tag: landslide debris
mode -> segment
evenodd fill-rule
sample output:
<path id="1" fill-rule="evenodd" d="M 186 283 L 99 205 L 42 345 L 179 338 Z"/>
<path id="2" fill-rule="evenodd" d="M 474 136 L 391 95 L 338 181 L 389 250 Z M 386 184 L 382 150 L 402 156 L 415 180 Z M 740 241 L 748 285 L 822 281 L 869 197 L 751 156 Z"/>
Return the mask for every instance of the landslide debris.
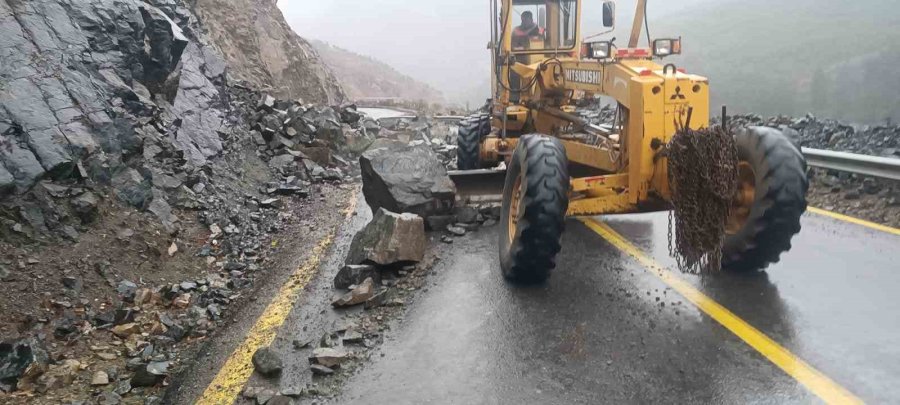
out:
<path id="1" fill-rule="evenodd" d="M 339 86 L 297 37 L 247 32 L 261 22 L 281 20 L 273 2 L 183 2 L 179 0 L 0 0 L 0 259 L 0 288 L 11 293 L 0 296 L 0 403 L 160 403 L 161 391 L 185 365 L 186 352 L 224 325 L 230 307 L 247 299 L 248 289 L 274 266 L 270 256 L 278 252 L 280 232 L 301 239 L 333 220 L 356 170 L 351 145 L 369 143 L 380 129 L 375 121 L 363 121 L 352 105 L 334 105 L 342 99 Z M 256 72 L 229 59 L 243 47 L 259 48 L 253 63 L 281 72 L 265 79 L 273 88 L 289 83 L 288 93 L 262 92 L 256 83 L 240 81 L 241 72 L 252 78 Z M 197 16 L 214 8 L 226 8 L 235 18 L 223 22 L 242 36 L 238 42 L 206 35 L 222 15 Z M 283 53 L 266 53 L 276 41 Z M 290 33 L 282 19 L 279 30 Z"/>

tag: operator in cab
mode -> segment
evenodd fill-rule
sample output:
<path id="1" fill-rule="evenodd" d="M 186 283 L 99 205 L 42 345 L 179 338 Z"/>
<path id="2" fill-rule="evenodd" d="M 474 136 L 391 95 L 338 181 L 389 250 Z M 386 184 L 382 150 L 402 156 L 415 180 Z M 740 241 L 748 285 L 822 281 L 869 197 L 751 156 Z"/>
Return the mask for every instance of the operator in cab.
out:
<path id="1" fill-rule="evenodd" d="M 515 28 L 512 34 L 512 45 L 513 49 L 525 49 L 529 48 L 531 37 L 544 37 L 544 29 L 538 26 L 534 21 L 533 15 L 530 11 L 526 11 L 521 14 L 521 24 Z"/>

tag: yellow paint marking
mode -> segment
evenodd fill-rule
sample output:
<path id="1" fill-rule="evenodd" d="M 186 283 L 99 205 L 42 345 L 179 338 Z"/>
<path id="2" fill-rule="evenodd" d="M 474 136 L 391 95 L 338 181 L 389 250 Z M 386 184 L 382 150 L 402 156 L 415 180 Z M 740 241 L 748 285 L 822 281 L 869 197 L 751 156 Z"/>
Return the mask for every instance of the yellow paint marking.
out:
<path id="1" fill-rule="evenodd" d="M 579 218 L 583 223 L 614 246 L 630 255 L 665 283 L 687 299 L 705 313 L 745 342 L 825 402 L 833 404 L 862 404 L 862 400 L 799 358 L 758 330 L 656 262 L 607 225 L 591 218 Z"/>
<path id="2" fill-rule="evenodd" d="M 808 211 L 816 214 L 830 217 L 839 220 L 859 225 L 880 231 L 900 236 L 900 229 L 898 229 L 853 217 L 818 208 L 810 207 L 809 206 Z"/>
<path id="3" fill-rule="evenodd" d="M 323 257 L 334 240 L 336 230 L 331 230 L 314 248 L 306 260 L 287 280 L 248 333 L 245 339 L 230 356 L 196 403 L 200 405 L 224 405 L 234 403 L 242 389 L 253 372 L 252 356 L 258 348 L 271 345 L 275 338 L 280 327 L 285 321 L 301 292 L 314 276 Z M 357 199 L 356 192 L 353 192 L 348 208 L 344 212 L 345 218 L 349 218 L 355 210 Z"/>

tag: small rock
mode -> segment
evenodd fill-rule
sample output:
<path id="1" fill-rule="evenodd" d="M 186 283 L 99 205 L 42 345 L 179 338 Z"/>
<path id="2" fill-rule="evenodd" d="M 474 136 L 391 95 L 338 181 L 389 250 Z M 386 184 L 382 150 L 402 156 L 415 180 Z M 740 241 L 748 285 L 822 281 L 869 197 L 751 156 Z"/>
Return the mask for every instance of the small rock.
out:
<path id="1" fill-rule="evenodd" d="M 176 243 L 174 241 L 170 246 L 167 251 L 169 257 L 171 257 L 175 255 L 178 251 L 178 247 Z"/>
<path id="2" fill-rule="evenodd" d="M 457 227 L 462 228 L 468 232 L 477 231 L 480 227 L 480 225 L 476 222 L 472 222 L 474 223 L 461 223 L 454 225 Z"/>
<path id="3" fill-rule="evenodd" d="M 160 362 L 151 362 L 144 366 L 137 369 L 130 381 L 131 387 L 152 387 L 163 381 L 168 374 L 169 362 L 162 361 Z"/>
<path id="4" fill-rule="evenodd" d="M 106 372 L 102 371 L 96 371 L 93 376 L 90 384 L 93 386 L 104 386 L 109 384 L 110 382 L 109 376 Z"/>
<path id="5" fill-rule="evenodd" d="M 135 319 L 135 312 L 130 309 L 117 309 L 114 314 L 114 325 L 122 325 L 126 324 L 133 323 Z"/>
<path id="6" fill-rule="evenodd" d="M 296 339 L 292 341 L 292 344 L 295 350 L 299 350 L 303 349 L 307 347 L 312 343 L 312 339 Z"/>
<path id="7" fill-rule="evenodd" d="M 363 303 L 374 296 L 374 282 L 372 278 L 367 278 L 364 282 L 332 303 L 333 307 L 344 307 L 356 305 Z"/>
<path id="8" fill-rule="evenodd" d="M 110 391 L 108 392 L 104 392 L 100 395 L 100 399 L 97 403 L 100 405 L 118 405 L 122 402 L 122 397 L 114 392 Z"/>
<path id="9" fill-rule="evenodd" d="M 383 290 L 372 296 L 372 297 L 365 301 L 364 305 L 364 309 L 368 310 L 376 308 L 382 306 L 387 300 L 388 294 L 388 290 Z"/>
<path id="10" fill-rule="evenodd" d="M 426 226 L 428 230 L 433 231 L 437 231 L 442 230 L 456 222 L 456 217 L 453 215 L 436 215 L 434 216 L 430 216 L 425 219 Z"/>
<path id="11" fill-rule="evenodd" d="M 335 347 L 339 345 L 339 343 L 335 337 L 332 332 L 325 332 L 319 341 L 319 347 L 323 347 L 330 348 Z"/>
<path id="12" fill-rule="evenodd" d="M 314 364 L 310 366 L 310 370 L 316 375 L 330 375 L 334 373 L 334 370 L 328 367 L 318 364 Z"/>
<path id="13" fill-rule="evenodd" d="M 363 282 L 368 278 L 372 278 L 378 282 L 380 281 L 380 273 L 373 265 L 345 265 L 334 278 L 334 287 L 338 289 L 346 289 L 353 285 L 357 285 Z"/>
<path id="14" fill-rule="evenodd" d="M 496 225 L 498 221 L 492 218 L 489 218 L 485 220 L 482 226 L 485 227 L 492 227 Z"/>
<path id="15" fill-rule="evenodd" d="M 267 199 L 260 201 L 260 204 L 259 204 L 261 208 L 270 208 L 277 209 L 282 207 L 281 199 L 273 198 L 271 199 Z"/>
<path id="16" fill-rule="evenodd" d="M 364 338 L 363 334 L 359 332 L 354 329 L 349 329 L 343 334 L 342 341 L 347 344 L 354 344 L 363 343 Z"/>
<path id="17" fill-rule="evenodd" d="M 87 224 L 94 221 L 98 215 L 98 208 L 99 200 L 97 196 L 90 192 L 85 192 L 71 201 L 71 204 L 74 211 L 83 224 Z"/>
<path id="18" fill-rule="evenodd" d="M 80 279 L 73 277 L 62 277 L 62 285 L 68 289 L 78 291 L 82 290 L 83 284 Z"/>
<path id="19" fill-rule="evenodd" d="M 125 379 L 126 380 L 120 380 L 114 390 L 114 392 L 120 395 L 124 395 L 128 394 L 131 390 L 132 388 L 131 384 L 129 380 Z"/>
<path id="20" fill-rule="evenodd" d="M 256 371 L 265 376 L 279 375 L 283 367 L 283 360 L 269 347 L 264 347 L 257 350 L 252 357 L 252 362 Z"/>
<path id="21" fill-rule="evenodd" d="M 267 403 L 267 405 L 292 405 L 295 403 L 293 399 L 285 395 L 276 395 L 270 399 Z"/>
<path id="22" fill-rule="evenodd" d="M 246 398 L 251 399 L 255 399 L 263 389 L 264 388 L 252 386 L 246 386 L 242 392 L 242 395 Z"/>
<path id="23" fill-rule="evenodd" d="M 260 405 L 264 405 L 268 404 L 271 399 L 275 397 L 277 393 L 271 389 L 262 389 L 256 396 L 256 402 Z"/>
<path id="24" fill-rule="evenodd" d="M 118 357 L 116 354 L 103 352 L 98 352 L 94 354 L 97 356 L 97 357 L 107 361 L 111 361 L 117 359 Z"/>
<path id="25" fill-rule="evenodd" d="M 133 302 L 134 297 L 137 289 L 137 285 L 129 280 L 124 280 L 119 283 L 117 287 L 117 291 L 123 298 L 127 302 Z"/>
<path id="26" fill-rule="evenodd" d="M 268 94 L 263 94 L 259 101 L 257 105 L 257 110 L 265 110 L 270 111 L 275 108 L 276 99 L 272 96 Z"/>
<path id="27" fill-rule="evenodd" d="M 448 232 L 456 236 L 463 236 L 465 235 L 467 231 L 463 228 L 458 226 L 455 226 L 451 225 L 446 228 Z"/>
<path id="28" fill-rule="evenodd" d="M 147 288 L 143 288 L 136 291 L 134 301 L 135 305 L 140 306 L 145 304 L 149 304 L 153 299 L 153 291 Z"/>
<path id="29" fill-rule="evenodd" d="M 310 360 L 311 362 L 331 368 L 337 367 L 350 358 L 350 354 L 344 350 L 339 348 L 319 348 L 314 350 Z"/>
<path id="30" fill-rule="evenodd" d="M 442 235 L 440 239 L 442 243 L 450 244 L 454 243 L 454 241 L 452 237 L 446 235 Z"/>
<path id="31" fill-rule="evenodd" d="M 473 223 L 477 221 L 478 211 L 475 207 L 467 206 L 459 207 L 454 209 L 454 213 L 456 216 L 458 222 L 463 223 Z"/>
<path id="32" fill-rule="evenodd" d="M 173 300 L 173 307 L 180 309 L 184 309 L 190 306 L 191 294 L 186 293 L 178 296 Z"/>
<path id="33" fill-rule="evenodd" d="M 881 187 L 875 179 L 871 178 L 865 178 L 862 183 L 861 191 L 866 194 L 873 195 L 877 194 L 881 191 Z"/>
<path id="34" fill-rule="evenodd" d="M 110 330 L 116 336 L 124 339 L 132 335 L 140 333 L 140 326 L 136 323 L 127 323 L 120 325 L 115 326 Z"/>

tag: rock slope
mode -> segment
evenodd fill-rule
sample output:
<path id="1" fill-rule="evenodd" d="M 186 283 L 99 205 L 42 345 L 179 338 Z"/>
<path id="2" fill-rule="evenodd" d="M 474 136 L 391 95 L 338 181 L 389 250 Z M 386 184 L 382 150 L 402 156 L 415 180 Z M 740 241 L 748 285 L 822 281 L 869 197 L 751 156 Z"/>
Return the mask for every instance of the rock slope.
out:
<path id="1" fill-rule="evenodd" d="M 284 19 L 274 0 L 196 0 L 194 10 L 201 22 L 203 29 L 221 51 L 227 62 L 232 76 L 260 88 L 269 88 L 274 95 L 283 99 L 302 99 L 307 102 L 333 104 L 341 102 L 344 97 L 343 91 L 331 71 L 321 61 L 315 49 L 304 39 L 294 33 Z"/>

